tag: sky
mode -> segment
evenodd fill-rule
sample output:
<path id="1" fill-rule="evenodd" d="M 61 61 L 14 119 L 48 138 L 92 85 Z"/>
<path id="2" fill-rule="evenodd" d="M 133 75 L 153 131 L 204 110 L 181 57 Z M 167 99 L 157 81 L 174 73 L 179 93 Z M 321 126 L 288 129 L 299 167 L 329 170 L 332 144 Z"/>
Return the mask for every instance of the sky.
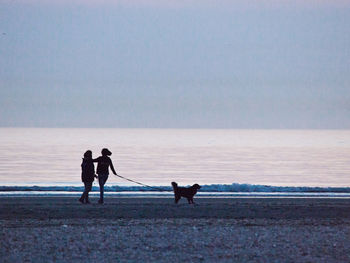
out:
<path id="1" fill-rule="evenodd" d="M 138 1 L 84 0 L 0 0 L 0 127 L 37 127 L 152 128 L 231 128 L 254 129 L 350 129 L 350 2 L 338 0 L 282 1 L 267 0 L 237 1 L 192 1 L 142 0 Z"/>

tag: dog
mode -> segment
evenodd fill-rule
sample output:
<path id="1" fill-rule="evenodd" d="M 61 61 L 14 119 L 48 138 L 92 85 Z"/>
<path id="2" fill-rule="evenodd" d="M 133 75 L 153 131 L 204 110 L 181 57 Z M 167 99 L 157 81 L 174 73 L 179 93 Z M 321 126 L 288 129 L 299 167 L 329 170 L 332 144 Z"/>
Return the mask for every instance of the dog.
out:
<path id="1" fill-rule="evenodd" d="M 175 182 L 173 182 L 171 183 L 174 191 L 175 201 L 176 205 L 182 196 L 183 197 L 187 198 L 189 204 L 194 204 L 193 198 L 194 196 L 201 187 L 197 184 L 195 184 L 192 186 L 187 188 L 183 187 L 178 187 L 178 184 Z"/>

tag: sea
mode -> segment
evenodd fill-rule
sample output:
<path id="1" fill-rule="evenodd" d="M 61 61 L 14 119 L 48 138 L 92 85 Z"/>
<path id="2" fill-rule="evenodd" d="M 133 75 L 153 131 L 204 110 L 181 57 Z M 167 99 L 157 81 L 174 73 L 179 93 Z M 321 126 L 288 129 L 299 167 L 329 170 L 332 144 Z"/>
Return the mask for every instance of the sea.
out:
<path id="1" fill-rule="evenodd" d="M 94 158 L 100 156 L 102 148 L 108 148 L 112 153 L 111 159 L 118 174 L 124 178 L 110 174 L 105 188 L 107 195 L 119 195 L 136 196 L 140 195 L 159 196 L 172 195 L 171 182 L 176 182 L 181 186 L 189 186 L 198 182 L 202 187 L 198 194 L 214 196 L 309 196 L 350 197 L 350 130 L 280 130 L 238 129 L 158 129 L 52 128 L 0 128 L 0 196 L 37 195 L 79 195 L 83 189 L 81 178 L 81 164 L 83 155 L 86 150 L 92 150 Z M 95 180 L 92 194 L 98 195 L 98 184 Z"/>

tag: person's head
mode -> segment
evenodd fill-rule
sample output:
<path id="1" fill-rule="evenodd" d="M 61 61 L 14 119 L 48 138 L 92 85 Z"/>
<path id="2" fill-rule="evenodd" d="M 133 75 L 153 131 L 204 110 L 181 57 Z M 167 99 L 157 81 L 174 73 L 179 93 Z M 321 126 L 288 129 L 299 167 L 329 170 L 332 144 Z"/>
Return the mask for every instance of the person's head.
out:
<path id="1" fill-rule="evenodd" d="M 111 153 L 107 148 L 103 148 L 105 149 L 102 149 L 101 154 L 104 156 L 108 156 L 112 155 L 112 151 Z"/>
<path id="2" fill-rule="evenodd" d="M 92 159 L 92 151 L 91 150 L 87 150 L 84 154 L 84 158 L 87 159 Z"/>

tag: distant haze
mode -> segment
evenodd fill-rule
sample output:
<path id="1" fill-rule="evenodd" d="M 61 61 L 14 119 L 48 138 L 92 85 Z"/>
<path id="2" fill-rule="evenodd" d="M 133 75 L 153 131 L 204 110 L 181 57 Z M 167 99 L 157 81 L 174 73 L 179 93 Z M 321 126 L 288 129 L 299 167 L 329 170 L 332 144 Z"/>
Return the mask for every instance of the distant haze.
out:
<path id="1" fill-rule="evenodd" d="M 5 0 L 0 2 L 0 126 L 51 127 L 134 127 L 157 128 L 332 128 L 350 129 L 350 1 L 267 1 L 103 1 L 85 1 Z"/>

